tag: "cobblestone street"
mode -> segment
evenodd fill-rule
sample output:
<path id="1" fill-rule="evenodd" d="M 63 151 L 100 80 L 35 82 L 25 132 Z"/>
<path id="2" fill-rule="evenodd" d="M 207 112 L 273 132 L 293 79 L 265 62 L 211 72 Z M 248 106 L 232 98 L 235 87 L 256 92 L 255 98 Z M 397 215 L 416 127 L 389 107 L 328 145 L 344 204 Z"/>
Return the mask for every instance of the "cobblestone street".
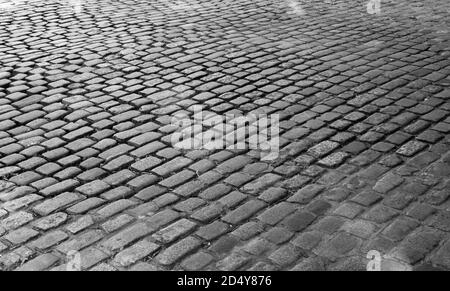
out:
<path id="1" fill-rule="evenodd" d="M 77 254 L 81 256 L 81 270 L 365 270 L 379 262 L 382 270 L 450 270 L 450 0 L 382 0 L 379 12 L 365 0 L 147 0 L 0 0 L 0 270 L 67 270 Z M 233 150 L 179 149 L 170 140 L 177 128 L 171 121 L 175 114 L 183 113 L 193 117 L 193 105 L 203 105 L 204 111 L 220 115 L 275 114 L 280 116 L 280 151 L 276 160 L 262 161 L 258 149 Z"/>

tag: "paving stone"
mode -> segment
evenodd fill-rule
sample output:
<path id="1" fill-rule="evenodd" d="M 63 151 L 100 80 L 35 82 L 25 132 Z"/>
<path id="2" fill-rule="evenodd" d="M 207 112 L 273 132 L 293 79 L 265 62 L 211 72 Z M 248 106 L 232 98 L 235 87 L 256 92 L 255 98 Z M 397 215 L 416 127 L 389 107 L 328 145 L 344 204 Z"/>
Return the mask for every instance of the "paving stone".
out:
<path id="1" fill-rule="evenodd" d="M 199 252 L 199 253 L 194 254 L 182 262 L 181 265 L 184 270 L 191 271 L 198 271 L 203 269 L 208 265 L 214 260 L 214 257 L 207 253 L 203 252 Z"/>
<path id="2" fill-rule="evenodd" d="M 159 254 L 155 259 L 163 265 L 170 265 L 181 259 L 183 257 L 190 252 L 200 247 L 201 243 L 199 240 L 193 237 L 188 237 L 174 244 Z"/>
<path id="3" fill-rule="evenodd" d="M 363 239 L 366 239 L 370 237 L 376 230 L 376 226 L 373 224 L 369 222 L 362 220 L 354 220 L 352 221 L 348 221 L 342 226 L 342 230 L 354 235 Z"/>
<path id="4" fill-rule="evenodd" d="M 139 263 L 135 265 L 129 270 L 132 271 L 141 271 L 139 272 L 146 271 L 156 271 L 161 270 L 158 267 L 152 264 L 146 263 Z"/>
<path id="5" fill-rule="evenodd" d="M 260 195 L 258 198 L 268 203 L 271 203 L 281 199 L 287 195 L 288 194 L 286 190 L 282 188 L 273 187 L 266 190 L 262 193 Z"/>
<path id="6" fill-rule="evenodd" d="M 66 228 L 68 231 L 74 234 L 84 230 L 94 224 L 94 221 L 92 217 L 93 216 L 87 215 L 79 218 L 75 221 L 69 224 Z"/>
<path id="7" fill-rule="evenodd" d="M 222 184 L 217 184 L 201 192 L 199 195 L 200 198 L 208 200 L 215 200 L 230 192 L 232 189 L 230 186 Z"/>
<path id="8" fill-rule="evenodd" d="M 215 218 L 217 218 L 222 212 L 224 208 L 222 204 L 216 203 L 214 203 L 201 208 L 194 212 L 191 216 L 193 219 L 198 220 L 204 222 L 208 222 Z"/>
<path id="9" fill-rule="evenodd" d="M 100 194 L 109 188 L 110 186 L 106 183 L 100 180 L 96 180 L 89 183 L 83 185 L 75 189 L 78 193 L 79 192 L 84 195 L 89 196 L 96 196 Z"/>
<path id="10" fill-rule="evenodd" d="M 304 260 L 303 260 L 292 268 L 291 271 L 325 271 L 326 269 L 326 265 L 325 260 L 319 257 L 311 257 Z"/>
<path id="11" fill-rule="evenodd" d="M 334 150 L 339 146 L 339 144 L 334 142 L 329 141 L 325 141 L 309 149 L 308 152 L 311 155 L 317 158 L 323 157 L 324 156 Z"/>
<path id="12" fill-rule="evenodd" d="M 153 172 L 161 176 L 166 176 L 172 172 L 187 166 L 192 162 L 190 159 L 179 157 L 176 158 L 154 169 L 153 168 Z"/>
<path id="13" fill-rule="evenodd" d="M 0 76 L 0 269 L 65 270 L 67 266 L 57 254 L 79 249 L 83 257 L 82 270 L 349 270 L 366 270 L 366 252 L 378 249 L 384 256 L 382 269 L 420 270 L 449 269 L 446 259 L 449 225 L 450 138 L 449 71 L 445 46 L 450 38 L 431 23 L 449 11 L 449 1 L 431 0 L 425 6 L 409 11 L 410 21 L 401 21 L 388 32 L 394 36 L 388 39 L 375 28 L 385 27 L 382 18 L 367 17 L 358 1 L 347 1 L 344 5 L 318 1 L 306 7 L 292 1 L 241 1 L 232 5 L 240 13 L 230 13 L 228 1 L 169 3 L 167 7 L 148 1 L 132 11 L 133 1 L 123 0 L 110 11 L 100 2 L 91 3 L 89 9 L 100 11 L 101 22 L 83 18 L 83 26 L 93 31 L 75 36 L 67 24 L 77 22 L 87 7 L 82 5 L 80 13 L 59 14 L 59 5 L 41 5 L 37 10 L 31 2 L 21 3 L 20 25 L 48 32 L 41 34 L 16 30 L 13 22 L 4 22 L 6 43 L 1 47 L 3 66 Z M 222 130 L 219 120 L 207 125 L 215 117 L 244 116 L 256 119 L 274 114 L 280 118 L 279 151 L 274 160 L 261 160 L 261 148 L 247 143 L 245 148 L 208 150 L 198 143 L 195 148 L 175 149 L 172 134 L 193 125 L 195 136 L 212 128 Z M 392 19 L 402 18 L 410 2 L 399 0 L 388 8 Z M 235 136 L 254 138 L 255 127 Z M 94 33 L 98 39 L 109 39 L 104 45 L 87 40 Z M 57 36 L 49 30 L 49 23 L 59 22 Z M 156 34 L 145 36 L 148 26 L 158 27 Z M 174 115 L 183 115 L 182 124 L 174 124 Z M 123 23 L 123 13 L 133 19 L 133 23 Z M 19 13 L 14 4 L 3 12 Z M 311 25 L 301 28 L 300 16 Z M 202 118 L 196 110 L 195 105 L 202 105 Z M 38 51 L 55 52 L 44 56 Z"/>
<path id="14" fill-rule="evenodd" d="M 339 260 L 334 264 L 330 265 L 328 268 L 329 271 L 367 271 L 367 267 L 366 260 L 364 259 L 359 256 L 351 256 L 353 257 L 345 258 Z"/>
<path id="15" fill-rule="evenodd" d="M 274 225 L 281 221 L 283 218 L 287 216 L 294 211 L 295 211 L 296 207 L 292 204 L 283 202 L 281 203 L 276 205 L 266 210 L 258 216 L 258 219 L 263 222 L 267 224 Z"/>
<path id="16" fill-rule="evenodd" d="M 56 231 L 48 233 L 34 241 L 29 244 L 30 248 L 35 248 L 42 251 L 58 244 L 63 241 L 69 237 L 66 233 L 62 231 L 56 230 Z"/>
<path id="17" fill-rule="evenodd" d="M 281 176 L 273 174 L 267 174 L 247 184 L 242 187 L 242 191 L 247 193 L 256 194 L 265 189 L 271 186 L 279 180 L 280 180 Z"/>
<path id="18" fill-rule="evenodd" d="M 318 163 L 323 166 L 333 168 L 338 166 L 342 164 L 349 156 L 350 155 L 344 152 L 338 152 L 337 153 L 333 153 L 333 154 L 328 156 L 323 159 L 321 159 Z"/>
<path id="19" fill-rule="evenodd" d="M 15 213 L 14 213 L 9 216 L 1 221 L 0 225 L 6 230 L 11 230 L 16 229 L 24 225 L 33 220 L 33 215 L 30 213 L 24 211 L 20 211 Z"/>
<path id="20" fill-rule="evenodd" d="M 247 196 L 244 194 L 240 192 L 236 191 L 233 192 L 225 196 L 218 200 L 218 202 L 226 207 L 230 208 L 234 207 L 238 205 L 243 201 L 246 200 Z"/>
<path id="21" fill-rule="evenodd" d="M 430 170 L 430 174 L 431 173 L 439 177 L 448 177 L 448 176 L 450 173 L 450 165 L 447 163 L 436 163 L 438 164 L 434 164 Z"/>
<path id="22" fill-rule="evenodd" d="M 113 201 L 115 200 L 128 198 L 133 195 L 133 191 L 129 188 L 124 186 L 120 186 L 118 187 L 105 192 L 100 195 L 101 198 L 106 200 Z"/>
<path id="23" fill-rule="evenodd" d="M 379 194 L 373 191 L 369 190 L 362 192 L 353 198 L 352 199 L 351 201 L 359 204 L 363 206 L 370 206 L 376 203 L 382 199 L 382 196 Z"/>
<path id="24" fill-rule="evenodd" d="M 157 158 L 153 157 L 147 157 L 137 162 L 132 164 L 131 167 L 133 169 L 141 172 L 150 170 L 154 168 L 161 163 L 161 160 Z"/>
<path id="25" fill-rule="evenodd" d="M 220 238 L 215 242 L 214 242 L 208 250 L 220 256 L 221 255 L 229 253 L 232 250 L 239 244 L 239 240 L 235 237 L 231 235 L 225 235 Z"/>
<path id="26" fill-rule="evenodd" d="M 184 235 L 190 232 L 196 227 L 196 223 L 193 222 L 186 219 L 181 219 L 154 234 L 153 237 L 155 240 L 160 241 L 163 243 L 167 243 L 171 242 Z"/>
<path id="27" fill-rule="evenodd" d="M 173 190 L 174 193 L 179 195 L 181 196 L 188 197 L 193 195 L 201 190 L 207 186 L 207 184 L 199 180 L 192 180 L 188 182 L 187 182 Z"/>
<path id="28" fill-rule="evenodd" d="M 144 240 L 140 241 L 128 248 L 122 251 L 115 256 L 114 261 L 119 265 L 123 267 L 129 266 L 146 257 L 156 252 L 160 247 L 160 246 L 154 243 L 144 239 Z"/>
<path id="29" fill-rule="evenodd" d="M 0 264 L 2 268 L 9 269 L 16 267 L 23 262 L 29 260 L 34 254 L 34 252 L 30 249 L 24 246 L 22 246 L 9 253 L 5 255 L 0 258 Z"/>
<path id="30" fill-rule="evenodd" d="M 111 233 L 119 229 L 125 225 L 129 224 L 130 222 L 134 221 L 134 218 L 131 216 L 126 214 L 122 214 L 102 224 L 102 227 L 106 232 Z"/>
<path id="31" fill-rule="evenodd" d="M 90 230 L 90 231 L 82 233 L 83 234 L 78 235 L 74 238 L 64 242 L 57 247 L 57 250 L 65 254 L 67 254 L 71 251 L 78 251 L 87 247 L 102 239 L 104 235 L 101 231 L 97 230 Z"/>
<path id="32" fill-rule="evenodd" d="M 164 187 L 170 188 L 174 188 L 180 185 L 185 183 L 191 179 L 196 176 L 195 173 L 189 170 L 183 170 L 183 171 L 176 173 L 178 174 L 173 175 L 166 179 L 165 179 L 158 183 Z"/>
<path id="33" fill-rule="evenodd" d="M 346 176 L 346 175 L 336 171 L 332 171 L 325 174 L 318 180 L 317 179 L 317 184 L 326 185 L 335 185 L 343 180 Z M 306 181 L 309 182 L 309 181 L 310 180 Z"/>
<path id="34" fill-rule="evenodd" d="M 1 193 L 0 196 L 0 200 L 5 201 L 10 201 L 15 199 L 20 198 L 28 194 L 31 194 L 35 192 L 35 189 L 31 187 L 27 186 L 22 186 L 24 187 L 18 187 L 14 188 L 9 191 Z"/>
<path id="35" fill-rule="evenodd" d="M 325 187 L 320 185 L 311 184 L 301 189 L 294 195 L 288 199 L 289 202 L 293 202 L 305 204 L 312 200 L 315 197 L 322 191 L 326 188 Z"/>
<path id="36" fill-rule="evenodd" d="M 82 200 L 82 199 L 78 194 L 74 193 L 63 193 L 51 199 L 47 200 L 33 208 L 33 211 L 43 216 L 49 215 L 50 214 L 65 207 L 78 201 Z"/>
<path id="37" fill-rule="evenodd" d="M 269 257 L 270 260 L 276 264 L 281 266 L 285 266 L 295 262 L 299 255 L 299 253 L 295 248 L 294 246 L 290 245 L 285 245 L 271 254 Z"/>
<path id="38" fill-rule="evenodd" d="M 206 240 L 210 241 L 216 238 L 225 233 L 229 230 L 229 226 L 226 224 L 222 222 L 218 221 L 215 221 L 207 225 L 200 227 L 198 231 L 197 230 L 196 235 Z"/>
<path id="39" fill-rule="evenodd" d="M 107 150 L 103 152 L 98 156 L 102 159 L 103 159 L 107 161 L 114 159 L 114 158 L 126 153 L 133 149 L 131 146 L 123 144 L 117 146 Z"/>
<path id="40" fill-rule="evenodd" d="M 128 170 L 122 170 L 105 178 L 103 181 L 107 183 L 112 186 L 119 186 L 123 183 L 135 177 L 135 174 L 132 172 Z"/>
<path id="41" fill-rule="evenodd" d="M 400 243 L 399 247 L 390 252 L 389 255 L 394 258 L 412 265 L 423 259 L 428 254 L 435 248 L 438 246 L 442 238 L 438 232 L 429 229 L 425 229 L 408 236 L 405 240 Z"/>
<path id="42" fill-rule="evenodd" d="M 242 205 L 236 209 L 230 212 L 222 218 L 222 220 L 228 223 L 233 224 L 237 224 L 248 218 L 261 209 L 265 207 L 265 203 L 264 203 L 260 201 L 252 200 L 254 201 L 249 201 Z"/>
<path id="43" fill-rule="evenodd" d="M 411 156 L 412 156 L 426 147 L 426 144 L 418 141 L 412 141 L 404 145 L 398 150 L 397 151 L 398 154 L 410 157 Z"/>
<path id="44" fill-rule="evenodd" d="M 140 190 L 135 196 L 135 197 L 144 201 L 147 201 L 162 194 L 166 192 L 166 189 L 163 187 L 156 185 L 155 186 L 151 186 L 147 188 Z"/>
<path id="45" fill-rule="evenodd" d="M 159 207 L 162 208 L 166 206 L 174 203 L 178 201 L 180 197 L 172 193 L 167 193 L 160 196 L 158 197 L 153 200 L 153 203 Z"/>
<path id="46" fill-rule="evenodd" d="M 126 209 L 136 205 L 136 203 L 130 200 L 126 199 L 121 199 L 116 201 L 115 201 L 100 209 L 94 214 L 95 218 L 99 220 L 103 220 L 108 218 L 118 213 L 122 212 Z"/>
<path id="47" fill-rule="evenodd" d="M 149 216 L 153 215 L 159 208 L 154 202 L 146 202 L 148 203 L 141 204 L 135 207 L 128 209 L 127 212 L 128 213 L 133 216 L 139 218 L 144 218 L 148 215 Z"/>
<path id="48" fill-rule="evenodd" d="M 332 206 L 333 205 L 323 200 L 316 200 L 312 202 L 307 206 L 307 210 L 314 214 L 318 216 L 323 215 L 324 215 Z"/>
<path id="49" fill-rule="evenodd" d="M 257 256 L 261 256 L 263 255 L 274 248 L 274 244 L 268 241 L 267 239 L 259 237 L 257 237 L 251 240 L 243 246 L 241 248 L 244 252 Z"/>
<path id="50" fill-rule="evenodd" d="M 311 250 L 315 248 L 322 240 L 324 236 L 324 234 L 320 232 L 316 231 L 310 231 L 308 232 L 304 232 L 300 234 L 293 240 L 292 239 L 292 244 L 302 249 L 307 250 Z"/>
<path id="51" fill-rule="evenodd" d="M 41 194 L 45 196 L 54 196 L 56 195 L 72 189 L 79 185 L 79 182 L 75 180 L 69 179 L 56 184 L 50 186 L 40 191 Z"/>
<path id="52" fill-rule="evenodd" d="M 340 205 L 333 213 L 333 214 L 351 219 L 353 219 L 363 212 L 363 207 L 353 203 L 347 203 Z"/>
<path id="53" fill-rule="evenodd" d="M 450 228 L 450 223 L 449 225 L 450 217 L 450 211 L 439 211 L 435 216 L 432 223 L 435 228 L 445 231 L 448 231 Z"/>
<path id="54" fill-rule="evenodd" d="M 400 185 L 404 180 L 402 177 L 394 174 L 389 173 L 377 182 L 373 188 L 376 191 L 380 193 L 384 193 L 384 194 L 395 188 L 395 187 Z"/>
<path id="55" fill-rule="evenodd" d="M 426 204 L 418 204 L 414 206 L 407 212 L 407 215 L 418 220 L 424 221 L 422 220 L 424 220 L 434 213 L 436 210 L 436 209 Z"/>
<path id="56" fill-rule="evenodd" d="M 282 223 L 287 228 L 291 231 L 296 232 L 304 230 L 309 225 L 317 218 L 314 214 L 307 212 L 302 212 L 300 211 L 286 218 Z"/>
<path id="57" fill-rule="evenodd" d="M 24 243 L 37 236 L 39 233 L 29 228 L 25 227 L 23 227 L 8 233 L 8 234 L 4 236 L 4 239 L 14 245 L 20 245 Z"/>
<path id="58" fill-rule="evenodd" d="M 363 178 L 371 180 L 377 180 L 385 173 L 390 169 L 378 164 L 373 164 L 375 165 L 372 165 L 368 168 L 360 172 L 359 173 L 358 175 Z"/>
<path id="59" fill-rule="evenodd" d="M 384 199 L 383 204 L 394 209 L 401 210 L 407 207 L 411 202 L 415 200 L 415 195 L 405 193 L 401 192 L 398 192 Z"/>
<path id="60" fill-rule="evenodd" d="M 450 265 L 450 241 L 447 241 L 439 250 L 436 254 L 432 260 L 432 262 L 447 269 L 449 269 Z"/>
<path id="61" fill-rule="evenodd" d="M 377 223 L 383 223 L 390 220 L 391 219 L 397 215 L 397 212 L 391 208 L 380 205 L 377 205 L 369 211 L 364 214 L 363 217 L 364 218 L 368 220 L 373 221 Z"/>
<path id="62" fill-rule="evenodd" d="M 345 222 L 342 218 L 330 216 L 328 216 L 323 218 L 316 223 L 314 225 L 314 229 L 318 230 L 331 235 L 332 234 L 339 230 L 341 227 Z"/>
<path id="63" fill-rule="evenodd" d="M 103 204 L 105 201 L 102 199 L 94 197 L 95 198 L 90 198 L 80 202 L 67 209 L 68 212 L 72 214 L 81 214 L 86 212 Z"/>
<path id="64" fill-rule="evenodd" d="M 351 252 L 358 248 L 359 244 L 360 244 L 360 240 L 352 235 L 345 233 L 340 233 L 328 242 L 325 247 L 318 251 L 318 253 L 320 256 L 328 258 L 332 260 L 342 256 L 347 255 Z"/>
<path id="65" fill-rule="evenodd" d="M 417 180 L 411 180 L 413 181 L 409 181 L 407 184 L 403 185 L 399 191 L 413 195 L 417 197 L 424 194 L 428 189 L 430 187 L 421 183 Z"/>
<path id="66" fill-rule="evenodd" d="M 142 175 L 137 177 L 128 182 L 127 185 L 131 188 L 135 189 L 137 191 L 150 186 L 154 184 L 158 179 L 157 177 L 151 174 L 144 174 Z"/>
<path id="67" fill-rule="evenodd" d="M 105 263 L 101 263 L 96 266 L 90 269 L 90 271 L 99 271 L 103 272 L 108 271 L 117 271 L 117 269 L 110 265 Z"/>
<path id="68" fill-rule="evenodd" d="M 330 190 L 324 192 L 324 197 L 327 199 L 334 201 L 341 201 L 348 197 L 351 193 L 350 189 L 342 187 L 337 187 L 339 188 L 334 188 Z"/>
<path id="69" fill-rule="evenodd" d="M 59 260 L 60 259 L 56 256 L 48 253 L 49 254 L 43 254 L 29 261 L 16 270 L 19 271 L 42 271 L 47 269 L 58 262 Z"/>
<path id="70" fill-rule="evenodd" d="M 263 225 L 259 223 L 253 222 L 249 222 L 244 224 L 238 228 L 234 231 L 231 233 L 235 236 L 238 237 L 243 240 L 247 240 L 263 231 Z"/>
<path id="71" fill-rule="evenodd" d="M 217 269 L 221 271 L 234 271 L 238 269 L 248 262 L 249 260 L 250 259 L 240 254 L 234 253 L 232 253 L 232 254 L 220 261 L 216 264 Z"/>
<path id="72" fill-rule="evenodd" d="M 281 244 L 288 241 L 294 234 L 290 231 L 283 227 L 274 227 L 262 236 L 269 241 L 275 244 Z"/>
<path id="73" fill-rule="evenodd" d="M 148 225 L 155 229 L 158 229 L 168 224 L 178 218 L 180 214 L 177 212 L 170 209 L 166 209 L 159 212 L 153 215 L 149 218 L 146 221 Z"/>
<path id="74" fill-rule="evenodd" d="M 108 255 L 100 250 L 94 247 L 90 247 L 80 252 L 81 264 L 81 270 L 86 270 L 91 268 L 101 262 L 107 259 Z"/>

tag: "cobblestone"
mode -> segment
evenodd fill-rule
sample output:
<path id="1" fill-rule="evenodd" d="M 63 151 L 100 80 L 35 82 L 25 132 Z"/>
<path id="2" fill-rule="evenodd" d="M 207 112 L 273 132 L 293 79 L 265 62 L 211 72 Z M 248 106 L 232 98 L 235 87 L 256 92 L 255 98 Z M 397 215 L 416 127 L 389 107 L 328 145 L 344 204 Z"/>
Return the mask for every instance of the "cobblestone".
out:
<path id="1" fill-rule="evenodd" d="M 167 243 L 171 242 L 193 230 L 196 226 L 197 225 L 193 222 L 186 219 L 181 219 L 156 233 L 152 236 L 157 240 L 163 243 Z"/>
<path id="2" fill-rule="evenodd" d="M 447 269 L 449 268 L 450 262 L 450 243 L 448 240 L 440 249 L 436 255 L 434 256 L 433 261 L 436 265 L 441 266 Z"/>
<path id="3" fill-rule="evenodd" d="M 90 230 L 92 231 L 85 232 L 81 234 L 70 240 L 66 241 L 59 245 L 56 249 L 61 252 L 65 254 L 69 253 L 71 251 L 78 251 L 85 248 L 102 239 L 103 235 L 101 231 L 97 230 Z"/>
<path id="4" fill-rule="evenodd" d="M 69 232 L 73 233 L 77 233 L 93 225 L 94 223 L 92 216 L 88 215 L 87 215 L 79 218 L 75 221 L 69 224 L 66 228 Z"/>
<path id="5" fill-rule="evenodd" d="M 42 251 L 58 244 L 68 238 L 68 235 L 62 231 L 56 230 L 56 231 L 48 233 L 34 241 L 29 244 L 30 248 L 35 248 Z"/>
<path id="6" fill-rule="evenodd" d="M 106 10 L 104 1 L 83 2 L 79 11 L 55 0 L 29 1 L 0 10 L 0 58 L 3 69 L 0 74 L 0 270 L 65 270 L 65 264 L 58 255 L 81 250 L 83 270 L 364 270 L 367 250 L 377 250 L 388 256 L 382 269 L 450 269 L 449 254 L 450 98 L 450 70 L 448 42 L 448 0 L 429 0 L 420 7 L 406 0 L 382 3 L 378 15 L 369 15 L 364 1 L 185 0 L 178 3 L 135 0 L 112 1 Z M 183 149 L 175 147 L 171 139 L 178 129 L 171 120 L 176 112 L 193 119 L 195 105 L 203 105 L 203 115 L 226 115 L 275 114 L 280 117 L 279 154 L 274 160 L 261 160 L 260 149 Z M 195 135 L 221 125 L 195 127 Z M 99 19 L 88 17 L 93 10 Z M 31 26 L 33 30 L 16 29 Z"/>
<path id="7" fill-rule="evenodd" d="M 249 201 L 231 212 L 230 212 L 225 216 L 221 219 L 224 221 L 231 224 L 237 224 L 248 218 L 258 211 L 258 210 L 262 209 L 265 205 L 263 202 L 259 201 Z"/>
<path id="8" fill-rule="evenodd" d="M 7 230 L 16 229 L 24 225 L 33 220 L 33 215 L 30 213 L 22 211 L 10 215 L 8 218 L 3 219 L 1 225 L 3 228 Z"/>
<path id="9" fill-rule="evenodd" d="M 217 269 L 221 271 L 234 271 L 238 269 L 248 262 L 249 260 L 250 259 L 240 254 L 234 253 L 232 253 L 232 254 L 220 261 L 216 264 Z"/>
<path id="10" fill-rule="evenodd" d="M 203 269 L 210 263 L 214 260 L 214 257 L 204 252 L 199 252 L 191 256 L 182 262 L 181 265 L 184 270 L 191 271 L 198 271 Z"/>
<path id="11" fill-rule="evenodd" d="M 69 205 L 82 199 L 80 196 L 74 193 L 63 193 L 51 199 L 47 200 L 33 208 L 34 211 L 39 214 L 45 216 L 43 215 L 48 215 Z"/>

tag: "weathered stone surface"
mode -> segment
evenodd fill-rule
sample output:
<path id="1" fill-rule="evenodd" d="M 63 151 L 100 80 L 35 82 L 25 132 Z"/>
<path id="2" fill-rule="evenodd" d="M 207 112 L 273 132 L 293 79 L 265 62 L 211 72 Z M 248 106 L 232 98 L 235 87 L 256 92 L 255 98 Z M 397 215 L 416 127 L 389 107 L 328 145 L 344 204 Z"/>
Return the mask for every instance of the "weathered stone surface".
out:
<path id="1" fill-rule="evenodd" d="M 377 16 L 376 5 L 364 7 L 359 1 L 278 1 L 258 0 L 228 1 L 148 1 L 116 0 L 112 10 L 102 0 L 72 5 L 51 0 L 37 7 L 35 1 L 14 1 L 21 5 L 0 4 L 1 47 L 0 90 L 0 270 L 66 270 L 66 253 L 80 251 L 83 270 L 365 270 L 369 250 L 378 250 L 384 257 L 382 269 L 450 269 L 448 262 L 450 175 L 450 68 L 448 47 L 450 36 L 439 23 L 449 17 L 450 1 L 428 0 L 413 9 L 409 0 L 395 0 Z M 95 10 L 96 18 L 88 17 Z"/>

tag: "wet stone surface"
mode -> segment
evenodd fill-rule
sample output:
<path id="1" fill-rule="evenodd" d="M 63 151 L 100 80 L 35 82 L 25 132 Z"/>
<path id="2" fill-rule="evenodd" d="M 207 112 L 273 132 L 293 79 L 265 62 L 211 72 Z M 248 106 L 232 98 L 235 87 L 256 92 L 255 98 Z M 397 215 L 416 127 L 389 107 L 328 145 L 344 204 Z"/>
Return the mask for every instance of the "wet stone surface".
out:
<path id="1" fill-rule="evenodd" d="M 450 270 L 450 23 L 450 2 L 446 0 L 409 1 L 381 1 L 380 11 L 367 8 L 368 0 L 305 1 L 285 0 L 198 0 L 164 1 L 160 0 L 74 1 L 33 0 L 0 2 L 0 270 L 65 270 L 70 251 L 80 251 L 83 270 L 365 270 L 368 251 L 377 251 L 382 257 L 382 270 Z M 246 115 L 253 113 L 275 114 L 280 117 L 280 150 L 274 159 L 262 160 L 259 149 L 188 149 L 173 146 L 171 116 L 184 114 L 194 121 L 194 105 L 201 105 L 211 116 Z"/>

